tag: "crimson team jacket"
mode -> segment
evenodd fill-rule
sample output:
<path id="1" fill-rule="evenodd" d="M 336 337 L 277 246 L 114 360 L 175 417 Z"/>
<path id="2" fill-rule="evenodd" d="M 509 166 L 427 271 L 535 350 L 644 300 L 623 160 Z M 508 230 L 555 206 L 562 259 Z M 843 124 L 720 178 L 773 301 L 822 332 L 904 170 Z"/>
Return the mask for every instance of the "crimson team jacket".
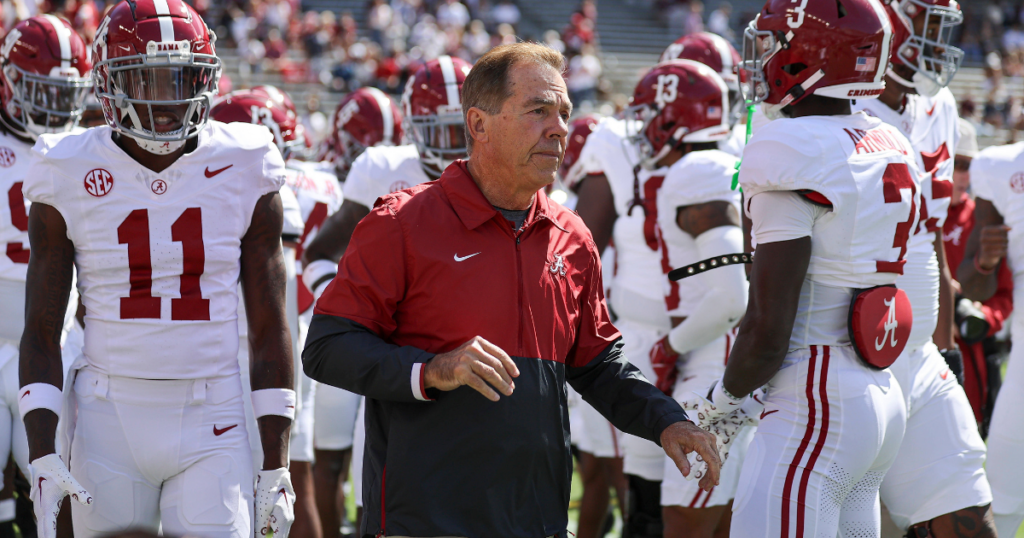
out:
<path id="1" fill-rule="evenodd" d="M 357 226 L 334 279 L 317 303 L 303 355 L 304 370 L 310 378 L 367 396 L 362 535 L 378 535 L 540 538 L 565 532 L 571 477 L 566 381 L 620 430 L 657 442 L 666 426 L 687 418 L 680 406 L 655 388 L 622 356 L 620 335 L 610 321 L 603 295 L 599 256 L 591 234 L 579 217 L 538 193 L 522 229 L 516 233 L 509 222 L 489 204 L 469 174 L 465 161 L 450 165 L 439 180 L 385 196 Z M 447 392 L 423 389 L 423 365 L 437 353 L 449 351 L 478 335 L 505 350 L 520 370 L 513 395 L 492 403 L 468 386 Z"/>

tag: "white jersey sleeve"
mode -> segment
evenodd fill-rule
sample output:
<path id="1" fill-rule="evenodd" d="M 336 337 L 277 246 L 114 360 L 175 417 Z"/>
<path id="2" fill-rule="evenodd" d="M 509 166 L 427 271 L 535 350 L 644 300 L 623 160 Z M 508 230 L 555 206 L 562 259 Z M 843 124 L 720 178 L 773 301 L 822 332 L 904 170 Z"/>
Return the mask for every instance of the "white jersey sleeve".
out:
<path id="1" fill-rule="evenodd" d="M 380 146 L 367 148 L 353 163 L 344 184 L 345 199 L 361 204 L 368 208 L 372 208 L 377 199 L 390 193 L 413 187 L 430 179 L 423 170 L 418 151 L 414 145 L 405 145 L 401 146 Z"/>
<path id="2" fill-rule="evenodd" d="M 922 172 L 927 176 L 922 182 L 922 197 L 924 201 L 919 229 L 923 233 L 934 233 L 942 229 L 950 206 L 953 187 L 952 183 L 954 158 L 960 135 L 959 128 L 959 118 L 956 101 L 949 89 L 945 87 L 937 96 L 930 98 L 919 96 L 909 96 L 908 110 L 913 114 L 912 128 L 908 137 L 912 145 L 922 160 L 923 167 Z"/>
<path id="3" fill-rule="evenodd" d="M 297 238 L 302 237 L 304 225 L 301 209 L 295 194 L 291 189 L 286 186 L 280 189 L 279 192 L 282 202 L 283 214 L 282 237 Z"/>
<path id="4" fill-rule="evenodd" d="M 0 130 L 0 197 L 0 248 L 3 252 L 0 256 L 0 279 L 24 282 L 30 251 L 28 232 L 28 213 L 30 204 L 23 194 L 22 188 L 31 157 L 31 146 L 24 142 Z"/>
<path id="5" fill-rule="evenodd" d="M 776 120 L 763 127 L 748 144 L 740 174 L 740 181 L 748 200 L 763 192 L 778 191 L 815 192 L 832 205 L 829 214 L 815 222 L 808 278 L 828 285 L 859 288 L 893 283 L 905 263 L 909 235 L 917 224 L 919 194 L 918 165 L 909 141 L 895 128 L 864 114 L 848 116 L 824 117 L 820 116 Z"/>
<path id="6" fill-rule="evenodd" d="M 298 281 L 298 312 L 304 313 L 311 309 L 314 302 L 314 296 L 302 282 L 302 257 L 304 250 L 315 237 L 326 219 L 340 208 L 344 198 L 335 176 L 312 163 L 289 161 L 287 183 L 297 198 L 304 226 L 296 253 L 296 270 Z"/>
<path id="7" fill-rule="evenodd" d="M 92 128 L 80 134 L 39 137 L 23 192 L 30 201 L 50 204 L 61 212 L 74 246 L 79 285 L 86 310 L 85 357 L 90 366 L 104 373 L 148 379 L 189 379 L 238 374 L 238 334 L 237 313 L 242 239 L 249 228 L 257 202 L 263 195 L 279 191 L 284 185 L 284 163 L 269 131 L 257 125 L 211 122 L 199 135 L 198 147 L 158 174 L 138 164 L 113 142 L 109 127 Z"/>
<path id="8" fill-rule="evenodd" d="M 663 237 L 663 273 L 701 260 L 696 239 L 678 227 L 676 217 L 679 208 L 716 201 L 732 203 L 739 210 L 739 192 L 730 188 L 737 158 L 723 151 L 712 150 L 708 151 L 691 152 L 669 168 L 657 197 L 658 226 Z M 662 277 L 666 305 L 669 315 L 675 317 L 688 317 L 704 295 L 706 287 L 700 275 L 675 282 L 668 281 L 667 277 Z"/>
<path id="9" fill-rule="evenodd" d="M 613 196 L 614 207 L 617 215 L 613 230 L 613 238 L 617 255 L 610 302 L 614 311 L 620 317 L 656 326 L 669 327 L 668 316 L 665 312 L 662 261 L 659 235 L 657 229 L 658 194 L 668 170 L 664 168 L 653 171 L 640 168 L 637 147 L 627 140 L 627 123 L 623 120 L 609 119 L 600 123 L 587 139 L 581 154 L 588 173 L 601 173 L 606 177 Z"/>
<path id="10" fill-rule="evenodd" d="M 970 169 L 972 187 L 977 197 L 991 202 L 1003 218 L 1006 225 L 1010 227 L 1008 261 L 1014 275 L 1015 286 L 1024 288 L 1024 282 L 1019 277 L 1024 274 L 1024 142 L 1010 145 L 994 146 L 982 150 L 972 162 Z"/>

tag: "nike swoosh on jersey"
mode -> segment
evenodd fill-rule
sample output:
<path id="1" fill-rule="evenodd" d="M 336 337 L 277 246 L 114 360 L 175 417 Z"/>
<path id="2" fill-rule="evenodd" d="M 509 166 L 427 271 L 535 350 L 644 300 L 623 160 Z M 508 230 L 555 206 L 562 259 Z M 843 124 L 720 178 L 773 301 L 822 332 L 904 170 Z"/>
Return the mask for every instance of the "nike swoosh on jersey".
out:
<path id="1" fill-rule="evenodd" d="M 218 429 L 215 424 L 213 428 L 214 434 L 215 436 L 219 436 L 232 429 L 236 428 L 239 424 L 235 424 L 222 429 Z"/>
<path id="2" fill-rule="evenodd" d="M 926 112 L 928 116 L 932 116 L 938 103 L 936 103 L 931 107 L 932 108 L 926 111 Z"/>
<path id="3" fill-rule="evenodd" d="M 211 172 L 207 166 L 204 172 L 206 177 L 211 178 L 232 167 L 234 165 L 232 164 L 220 169 Z"/>
<path id="4" fill-rule="evenodd" d="M 766 416 L 779 411 L 779 410 L 775 409 L 777 410 L 770 410 L 772 411 L 764 410 L 762 411 L 760 415 L 760 419 L 763 420 Z"/>
<path id="5" fill-rule="evenodd" d="M 473 254 L 462 257 L 461 257 L 456 253 L 454 256 L 454 260 L 457 262 L 461 262 L 465 260 L 473 257 L 481 253 L 482 252 L 478 252 Z"/>

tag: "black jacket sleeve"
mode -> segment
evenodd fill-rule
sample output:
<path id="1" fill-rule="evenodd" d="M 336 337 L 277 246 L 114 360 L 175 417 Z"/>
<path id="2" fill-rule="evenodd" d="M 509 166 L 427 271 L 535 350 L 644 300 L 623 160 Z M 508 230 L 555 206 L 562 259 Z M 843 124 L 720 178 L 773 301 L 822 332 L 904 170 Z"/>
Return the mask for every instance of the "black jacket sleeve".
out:
<path id="1" fill-rule="evenodd" d="M 652 441 L 660 445 L 660 434 L 671 424 L 689 419 L 678 403 L 651 384 L 636 367 L 629 362 L 622 353 L 622 341 L 620 337 L 584 366 L 567 368 L 567 378 L 570 385 L 591 405 L 621 431 Z"/>
<path id="2" fill-rule="evenodd" d="M 415 396 L 413 383 L 422 383 L 422 367 L 414 368 L 417 364 L 423 364 L 433 358 L 434 354 L 409 346 L 400 346 L 389 343 L 362 325 L 346 318 L 316 313 L 312 319 L 302 356 L 304 372 L 311 378 L 320 382 L 379 400 L 402 402 L 421 401 Z M 414 378 L 414 371 L 421 373 Z"/>

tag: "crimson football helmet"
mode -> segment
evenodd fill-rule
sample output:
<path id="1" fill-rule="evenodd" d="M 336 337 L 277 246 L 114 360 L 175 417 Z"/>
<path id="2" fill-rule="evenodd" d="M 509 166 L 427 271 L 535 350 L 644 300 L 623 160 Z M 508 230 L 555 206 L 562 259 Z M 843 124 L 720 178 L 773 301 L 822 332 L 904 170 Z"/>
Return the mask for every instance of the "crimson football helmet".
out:
<path id="1" fill-rule="evenodd" d="M 904 65 L 915 71 L 912 80 L 908 81 L 890 68 L 887 74 L 902 85 L 916 90 L 919 94 L 932 97 L 950 82 L 957 72 L 964 57 L 964 51 L 951 45 L 953 31 L 964 19 L 957 0 L 888 0 L 884 2 L 893 30 L 892 64 Z"/>
<path id="2" fill-rule="evenodd" d="M 20 22 L 9 31 L 0 49 L 0 122 L 15 135 L 35 140 L 42 133 L 65 132 L 76 126 L 85 108 L 85 100 L 91 86 L 90 71 L 92 67 L 86 44 L 66 20 L 50 15 L 38 15 Z"/>
<path id="3" fill-rule="evenodd" d="M 117 132 L 133 138 L 143 149 L 156 154 L 168 154 L 181 147 L 187 139 L 196 136 L 205 125 L 218 90 L 222 62 L 215 56 L 215 36 L 195 10 L 182 0 L 124 0 L 111 9 L 101 24 L 93 44 L 93 55 L 97 62 L 94 71 L 95 89 L 108 124 Z"/>
<path id="4" fill-rule="evenodd" d="M 734 47 L 725 39 L 719 35 L 708 32 L 698 32 L 681 37 L 667 47 L 661 56 L 660 62 L 676 59 L 692 60 L 707 65 L 716 71 L 726 83 L 730 91 L 738 92 L 740 77 L 739 65 L 742 59 Z"/>
<path id="5" fill-rule="evenodd" d="M 327 157 L 333 161 L 340 177 L 344 177 L 354 161 L 367 147 L 380 145 L 391 146 L 400 145 L 403 137 L 402 119 L 398 108 L 386 94 L 377 88 L 363 87 L 349 94 L 339 103 L 332 118 L 330 137 L 325 141 Z"/>
<path id="6" fill-rule="evenodd" d="M 600 122 L 600 117 L 594 114 L 588 114 L 570 121 L 567 144 L 562 163 L 559 169 L 559 175 L 563 183 L 569 188 L 574 188 L 585 173 L 580 157 L 587 138 Z"/>
<path id="7" fill-rule="evenodd" d="M 629 137 L 640 148 L 641 164 L 648 169 L 658 168 L 658 162 L 682 143 L 705 143 L 723 140 L 730 136 L 728 89 L 721 77 L 709 66 L 690 60 L 671 60 L 656 66 L 647 72 L 636 87 L 631 104 L 626 113 L 627 121 Z"/>
<path id="8" fill-rule="evenodd" d="M 289 152 L 281 151 L 288 157 L 304 160 L 315 156 L 311 150 L 312 144 L 309 134 L 304 125 L 300 122 L 298 111 L 291 97 L 284 91 L 272 85 L 266 84 L 252 87 L 250 91 L 258 94 L 262 94 L 267 96 L 290 113 L 295 119 L 295 126 L 296 138 L 302 143 L 290 143 L 287 147 Z"/>
<path id="9" fill-rule="evenodd" d="M 471 68 L 469 63 L 459 58 L 445 55 L 430 61 L 420 67 L 408 82 L 401 102 L 405 124 L 404 130 L 409 133 L 419 152 L 424 170 L 433 175 L 439 175 L 452 162 L 467 155 L 466 131 L 462 113 L 461 94 L 462 85 Z"/>
<path id="10" fill-rule="evenodd" d="M 892 40 L 892 28 L 883 6 L 876 0 L 856 0 L 816 1 L 768 0 L 758 16 L 745 31 L 741 69 L 747 72 L 748 79 L 740 85 L 744 99 L 764 104 L 761 109 L 771 118 L 781 117 L 783 108 L 812 94 L 839 99 L 877 98 L 884 90 Z"/>
<path id="11" fill-rule="evenodd" d="M 298 127 L 297 117 L 293 111 L 289 110 L 280 102 L 276 101 L 263 91 L 241 90 L 229 94 L 217 101 L 211 110 L 210 115 L 213 120 L 226 123 L 239 122 L 262 125 L 268 128 L 274 136 L 275 143 L 285 158 L 292 158 L 294 153 L 302 153 L 305 148 L 305 139 Z"/>

